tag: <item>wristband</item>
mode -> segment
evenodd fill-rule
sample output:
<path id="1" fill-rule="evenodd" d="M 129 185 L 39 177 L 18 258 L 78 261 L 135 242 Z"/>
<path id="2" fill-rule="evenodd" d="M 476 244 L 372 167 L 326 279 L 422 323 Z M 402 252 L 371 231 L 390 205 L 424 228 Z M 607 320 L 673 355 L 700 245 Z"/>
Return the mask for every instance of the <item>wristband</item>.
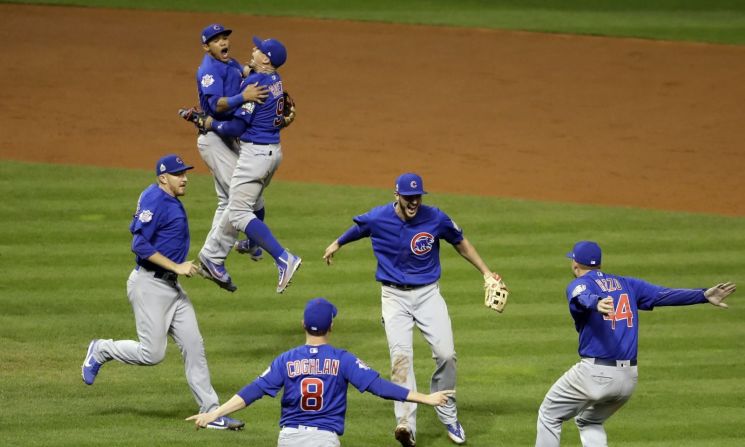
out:
<path id="1" fill-rule="evenodd" d="M 231 97 L 227 97 L 227 104 L 230 109 L 234 109 L 236 108 L 245 102 L 242 93 L 237 94 Z"/>

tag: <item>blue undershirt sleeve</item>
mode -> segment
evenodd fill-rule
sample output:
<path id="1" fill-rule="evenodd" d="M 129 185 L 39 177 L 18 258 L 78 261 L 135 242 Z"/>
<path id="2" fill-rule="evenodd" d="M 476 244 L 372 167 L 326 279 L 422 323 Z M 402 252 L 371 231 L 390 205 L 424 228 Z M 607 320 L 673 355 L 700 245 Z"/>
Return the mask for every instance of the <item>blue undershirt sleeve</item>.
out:
<path id="1" fill-rule="evenodd" d="M 353 225 L 338 238 L 338 242 L 340 246 L 353 242 L 362 238 L 366 236 L 362 229 L 359 225 Z"/>
<path id="2" fill-rule="evenodd" d="M 409 390 L 401 386 L 384 379 L 378 377 L 367 387 L 366 391 L 386 399 L 400 401 L 405 401 L 408 395 Z"/>
<path id="3" fill-rule="evenodd" d="M 141 259 L 147 259 L 158 251 L 150 244 L 148 240 L 139 233 L 135 233 L 133 239 L 131 248 L 133 253 L 134 253 Z"/>
<path id="4" fill-rule="evenodd" d="M 255 382 L 247 385 L 240 390 L 236 394 L 244 400 L 246 406 L 263 397 L 265 393 Z"/>
<path id="5" fill-rule="evenodd" d="M 220 121 L 214 120 L 211 127 L 212 130 L 224 136 L 234 137 L 238 137 L 242 135 L 245 131 L 247 126 L 245 122 L 241 119 L 233 119 L 229 121 Z"/>
<path id="6" fill-rule="evenodd" d="M 207 102 L 210 106 L 210 110 L 215 111 L 217 110 L 217 102 L 219 101 L 220 97 L 221 96 L 215 95 L 211 95 L 207 97 Z"/>
<path id="7" fill-rule="evenodd" d="M 586 293 L 578 296 L 571 300 L 576 302 L 581 308 L 586 310 L 597 311 L 597 303 L 601 298 L 599 295 Z"/>
<path id="8" fill-rule="evenodd" d="M 239 93 L 239 94 L 229 97 L 226 98 L 226 100 L 228 107 L 232 110 L 236 109 L 238 106 L 242 105 L 245 101 L 242 93 Z"/>

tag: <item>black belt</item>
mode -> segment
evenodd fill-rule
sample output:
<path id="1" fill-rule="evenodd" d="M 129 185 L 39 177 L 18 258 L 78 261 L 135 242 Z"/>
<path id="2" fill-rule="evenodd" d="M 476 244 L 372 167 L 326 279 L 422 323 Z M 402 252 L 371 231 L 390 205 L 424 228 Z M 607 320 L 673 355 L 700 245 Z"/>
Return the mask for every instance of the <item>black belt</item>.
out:
<path id="1" fill-rule="evenodd" d="M 409 291 L 421 288 L 426 286 L 430 284 L 427 284 L 418 285 L 400 284 L 392 283 L 384 281 L 381 282 L 382 285 L 404 291 Z"/>
<path id="2" fill-rule="evenodd" d="M 625 366 L 637 366 L 637 359 L 625 360 L 618 360 L 598 358 L 583 358 L 589 360 L 596 365 L 607 366 L 616 366 L 620 367 Z"/>
<path id="3" fill-rule="evenodd" d="M 162 269 L 157 269 L 149 268 L 143 265 L 138 265 L 138 269 L 141 268 L 145 270 L 153 273 L 154 278 L 158 279 L 162 279 L 166 281 L 173 282 L 177 282 L 178 274 L 174 272 Z"/>

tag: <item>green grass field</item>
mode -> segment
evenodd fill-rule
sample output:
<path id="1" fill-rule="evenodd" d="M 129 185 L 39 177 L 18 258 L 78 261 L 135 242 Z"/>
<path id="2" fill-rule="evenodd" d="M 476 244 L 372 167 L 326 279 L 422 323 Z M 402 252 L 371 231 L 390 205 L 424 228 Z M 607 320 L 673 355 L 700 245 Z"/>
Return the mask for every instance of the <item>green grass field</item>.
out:
<path id="1" fill-rule="evenodd" d="M 107 363 L 94 386 L 87 387 L 80 381 L 80 365 L 90 338 L 134 338 L 134 322 L 125 292 L 125 281 L 132 264 L 128 225 L 140 191 L 153 180 L 151 172 L 0 161 L 0 213 L 0 256 L 4 272 L 0 284 L 0 355 L 2 370 L 0 433 L 6 446 L 93 445 L 267 445 L 276 443 L 279 400 L 266 397 L 237 415 L 248 422 L 245 432 L 194 431 L 183 419 L 197 409 L 184 380 L 180 354 L 173 344 L 163 364 L 150 368 Z M 607 270 L 671 286 L 699 287 L 730 279 L 745 284 L 745 218 L 448 195 L 434 190 L 425 202 L 443 208 L 459 223 L 490 265 L 505 276 L 513 295 L 504 315 L 497 315 L 483 307 L 480 275 L 448 247 L 444 247 L 442 289 L 450 307 L 459 358 L 459 412 L 472 446 L 524 446 L 533 443 L 536 410 L 549 386 L 576 361 L 576 337 L 562 292 L 570 278 L 568 261 L 563 257 L 576 239 L 594 239 L 603 243 Z M 216 390 L 224 400 L 259 374 L 278 353 L 303 342 L 300 324 L 303 305 L 311 297 L 324 295 L 340 306 L 333 342 L 356 353 L 381 372 L 388 369 L 387 347 L 380 321 L 379 288 L 373 277 L 375 266 L 368 239 L 343 248 L 330 268 L 320 260 L 324 247 L 351 224 L 351 217 L 392 198 L 388 190 L 277 182 L 267 191 L 267 221 L 281 241 L 304 258 L 303 267 L 284 296 L 275 295 L 276 270 L 270 261 L 255 263 L 234 253 L 227 264 L 240 289 L 233 295 L 200 278 L 182 280 L 196 307 Z M 741 446 L 745 438 L 745 359 L 745 301 L 736 293 L 727 312 L 705 305 L 682 308 L 662 308 L 641 315 L 640 383 L 631 402 L 606 425 L 613 446 Z M 394 446 L 392 404 L 350 388 L 347 432 L 342 439 L 346 446 Z M 192 253 L 195 257 L 207 230 L 215 202 L 210 176 L 194 174 L 184 203 L 191 219 Z M 450 445 L 432 409 L 420 410 L 418 444 L 433 447 Z M 418 381 L 425 390 L 433 364 L 420 336 L 415 347 Z M 579 444 L 574 424 L 565 424 L 564 445 Z"/>
<path id="2" fill-rule="evenodd" d="M 374 0 L 298 0 L 268 1 L 225 0 L 210 2 L 199 0 L 148 0 L 135 3 L 129 0 L 11 0 L 8 2 L 124 8 L 139 8 L 267 15 L 392 22 L 416 24 L 511 29 L 544 32 L 638 37 L 655 39 L 682 40 L 735 44 L 745 44 L 745 2 L 738 0 L 462 0 Z"/>
<path id="3" fill-rule="evenodd" d="M 0 281 L 0 446 L 161 446 L 276 446 L 279 399 L 264 398 L 236 415 L 248 423 L 244 432 L 198 431 L 182 420 L 197 409 L 184 379 L 181 356 L 173 343 L 163 364 L 150 368 L 107 363 L 92 388 L 80 381 L 80 365 L 91 338 L 131 339 L 135 336 L 134 320 L 125 292 L 125 281 L 133 264 L 128 227 L 139 193 L 153 178 L 150 172 L 0 161 L 0 264 L 5 272 Z M 444 246 L 442 290 L 449 304 L 459 358 L 458 408 L 471 446 L 529 446 L 534 442 L 536 410 L 549 386 L 576 361 L 576 334 L 562 294 L 571 274 L 564 255 L 577 239 L 595 239 L 603 245 L 607 270 L 670 286 L 701 287 L 729 279 L 745 285 L 745 218 L 451 195 L 433 190 L 425 202 L 445 209 L 461 225 L 487 262 L 504 276 L 512 292 L 507 312 L 499 316 L 482 306 L 481 276 L 452 250 Z M 367 240 L 343 248 L 332 268 L 320 261 L 324 247 L 351 224 L 351 217 L 392 198 L 389 190 L 277 182 L 267 191 L 267 221 L 282 242 L 304 258 L 303 267 L 285 295 L 275 295 L 276 270 L 270 261 L 255 263 L 234 253 L 226 263 L 240 289 L 233 295 L 198 277 L 182 281 L 196 307 L 215 387 L 223 401 L 261 372 L 277 354 L 303 342 L 300 321 L 305 300 L 323 294 L 339 306 L 333 342 L 354 352 L 385 375 L 389 357 L 380 318 L 379 288 L 374 279 L 375 262 Z M 739 291 L 726 312 L 707 305 L 659 309 L 641 314 L 640 381 L 633 399 L 606 424 L 612 446 L 742 446 L 745 442 L 745 299 Z M 337 0 L 264 2 L 235 0 L 217 2 L 158 0 L 41 0 L 8 3 L 58 4 L 348 19 L 745 44 L 745 3 L 735 0 L 509 0 L 410 0 Z M 351 389 L 344 446 L 394 446 L 392 404 Z M 210 176 L 193 174 L 185 201 L 191 222 L 192 258 L 198 254 L 216 203 Z M 419 410 L 419 446 L 451 446 L 431 409 Z M 417 336 L 416 367 L 420 389 L 425 390 L 433 366 L 425 343 Z M 576 430 L 570 422 L 564 428 L 563 445 L 580 445 Z"/>

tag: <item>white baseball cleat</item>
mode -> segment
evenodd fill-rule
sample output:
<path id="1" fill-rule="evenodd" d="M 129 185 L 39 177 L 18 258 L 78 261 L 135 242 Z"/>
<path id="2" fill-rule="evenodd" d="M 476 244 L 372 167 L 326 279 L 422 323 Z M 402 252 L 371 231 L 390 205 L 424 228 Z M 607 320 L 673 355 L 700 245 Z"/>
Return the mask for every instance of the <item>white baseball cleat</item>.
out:
<path id="1" fill-rule="evenodd" d="M 289 286 L 291 280 L 296 271 L 300 268 L 302 259 L 285 250 L 285 252 L 280 257 L 277 263 L 278 273 L 278 280 L 277 293 L 283 293 L 285 289 Z"/>
<path id="2" fill-rule="evenodd" d="M 451 424 L 447 424 L 448 437 L 456 444 L 461 445 L 466 443 L 466 435 L 464 430 L 460 422 L 456 420 L 456 422 Z"/>

